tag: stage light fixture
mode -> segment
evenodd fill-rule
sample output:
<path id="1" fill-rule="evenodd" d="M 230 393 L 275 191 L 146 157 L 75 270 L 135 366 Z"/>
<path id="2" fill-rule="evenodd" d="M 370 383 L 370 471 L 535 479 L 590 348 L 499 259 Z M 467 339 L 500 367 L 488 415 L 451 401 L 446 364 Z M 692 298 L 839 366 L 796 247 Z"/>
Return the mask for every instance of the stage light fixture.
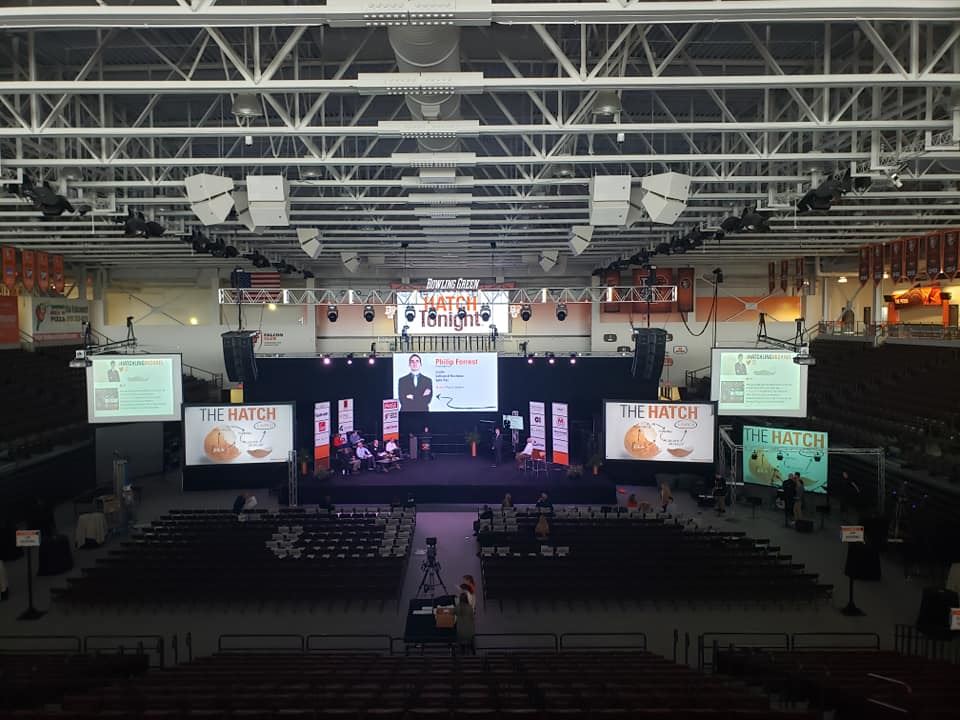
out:
<path id="1" fill-rule="evenodd" d="M 353 353 L 348 353 L 346 357 L 346 361 L 348 365 L 352 365 L 354 357 Z"/>
<path id="2" fill-rule="evenodd" d="M 332 305 L 328 305 L 327 312 L 327 317 L 329 322 L 334 323 L 338 320 L 338 309 L 336 305 L 330 304 Z"/>
<path id="3" fill-rule="evenodd" d="M 531 365 L 534 363 L 534 354 L 530 352 L 527 356 L 527 363 Z"/>
<path id="4" fill-rule="evenodd" d="M 571 365 L 573 365 L 577 363 L 577 355 L 575 352 L 571 352 L 573 353 L 570 353 L 570 359 L 569 361 Z"/>
<path id="5" fill-rule="evenodd" d="M 525 303 L 521 306 L 520 315 L 521 319 L 525 322 L 529 321 L 532 316 L 532 308 L 529 303 Z"/>
<path id="6" fill-rule="evenodd" d="M 552 365 L 555 364 L 555 355 L 552 351 L 546 354 L 548 359 L 548 364 Z"/>
<path id="7" fill-rule="evenodd" d="M 557 304 L 556 309 L 556 317 L 558 321 L 563 322 L 567 317 L 568 314 L 567 305 L 562 302 Z"/>
<path id="8" fill-rule="evenodd" d="M 368 357 L 368 364 L 370 365 L 374 365 L 376 361 L 376 355 L 375 353 L 371 353 Z"/>
<path id="9" fill-rule="evenodd" d="M 372 305 L 368 304 L 364 306 L 363 313 L 363 317 L 365 321 L 369 323 L 373 322 L 375 315 L 375 311 Z"/>
<path id="10" fill-rule="evenodd" d="M 415 308 L 411 305 L 407 305 L 405 311 L 405 319 L 409 322 L 413 322 L 415 319 Z"/>
<path id="11" fill-rule="evenodd" d="M 492 315 L 491 309 L 489 304 L 484 303 L 480 309 L 480 317 L 483 322 L 488 322 Z"/>
<path id="12" fill-rule="evenodd" d="M 430 321 L 436 321 L 437 317 L 437 311 L 435 307 L 431 306 L 428 310 L 427 314 Z"/>
<path id="13" fill-rule="evenodd" d="M 467 312 L 465 306 L 459 306 L 456 314 L 458 319 L 465 320 L 467 316 Z"/>
<path id="14" fill-rule="evenodd" d="M 837 282 L 841 284 L 846 284 L 848 281 L 846 277 L 847 276 L 842 275 L 840 277 L 839 275 Z"/>
<path id="15" fill-rule="evenodd" d="M 324 355 L 322 361 L 323 365 L 330 365 L 331 363 L 331 359 L 329 355 Z"/>

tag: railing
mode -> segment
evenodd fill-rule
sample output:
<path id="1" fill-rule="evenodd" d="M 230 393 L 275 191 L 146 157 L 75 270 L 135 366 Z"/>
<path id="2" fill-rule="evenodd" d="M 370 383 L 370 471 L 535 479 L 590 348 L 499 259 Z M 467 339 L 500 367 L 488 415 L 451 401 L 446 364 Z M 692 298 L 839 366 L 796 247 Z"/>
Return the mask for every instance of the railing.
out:
<path id="1" fill-rule="evenodd" d="M 894 631 L 894 650 L 902 655 L 916 656 L 933 660 L 938 660 L 954 664 L 960 664 L 960 643 L 956 637 L 952 636 L 948 639 L 933 638 L 918 631 L 914 626 L 906 625 L 896 625 Z"/>
<path id="2" fill-rule="evenodd" d="M 907 339 L 943 341 L 960 341 L 960 328 L 945 326 L 937 324 L 917 324 L 900 323 L 887 326 L 886 337 L 893 339 Z"/>
<path id="3" fill-rule="evenodd" d="M 816 327 L 816 337 L 836 337 L 854 339 L 871 340 L 883 336 L 887 327 L 886 323 L 873 323 L 834 321 L 819 321 Z"/>
<path id="4" fill-rule="evenodd" d="M 385 653 L 390 654 L 392 650 L 392 636 L 385 634 L 312 634 L 305 637 L 305 649 L 307 653 L 340 652 L 356 652 Z"/>
<path id="5" fill-rule="evenodd" d="M 717 654 L 720 650 L 749 649 L 786 651 L 790 649 L 790 639 L 788 633 L 758 633 L 708 632 L 698 636 L 698 670 L 703 671 L 715 668 Z"/>
<path id="6" fill-rule="evenodd" d="M 0 654 L 80 654 L 83 646 L 81 637 L 69 635 L 2 635 L 0 639 Z"/>
<path id="7" fill-rule="evenodd" d="M 559 638 L 559 650 L 636 650 L 645 651 L 647 647 L 647 634 L 642 632 L 608 633 L 596 633 L 575 632 L 561 634 Z M 600 644 L 595 644 L 594 639 L 599 640 Z"/>
<path id="8" fill-rule="evenodd" d="M 218 388 L 223 388 L 223 373 L 217 373 L 184 363 L 182 367 L 184 373 L 190 376 L 201 380 L 205 380 L 212 383 Z"/>
<path id="9" fill-rule="evenodd" d="M 699 374 L 711 370 L 711 366 L 710 365 L 692 370 L 685 371 L 685 386 L 688 388 L 692 387 L 695 382 L 699 377 Z"/>
<path id="10" fill-rule="evenodd" d="M 150 667 L 162 668 L 165 664 L 165 647 L 163 635 L 91 635 L 83 638 L 83 649 L 86 654 L 92 654 L 147 655 Z"/>
<path id="11" fill-rule="evenodd" d="M 791 650 L 880 650 L 880 637 L 878 633 L 810 632 L 794 633 L 790 640 Z"/>
<path id="12" fill-rule="evenodd" d="M 235 652 L 252 653 L 273 653 L 280 652 L 303 653 L 306 647 L 306 640 L 304 636 L 292 634 L 225 634 L 218 637 L 218 652 L 223 653 Z"/>

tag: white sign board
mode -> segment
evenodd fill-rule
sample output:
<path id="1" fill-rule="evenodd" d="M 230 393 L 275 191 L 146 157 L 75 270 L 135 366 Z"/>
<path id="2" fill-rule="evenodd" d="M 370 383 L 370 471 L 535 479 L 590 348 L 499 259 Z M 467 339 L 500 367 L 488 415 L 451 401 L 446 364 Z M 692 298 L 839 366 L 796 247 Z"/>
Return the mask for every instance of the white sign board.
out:
<path id="1" fill-rule="evenodd" d="M 559 465 L 569 465 L 568 436 L 568 407 L 566 403 L 552 403 L 552 415 L 551 419 L 552 429 L 552 462 Z"/>
<path id="2" fill-rule="evenodd" d="M 864 543 L 864 526 L 860 525 L 849 525 L 847 526 L 841 526 L 841 538 L 843 543 Z"/>
<path id="3" fill-rule="evenodd" d="M 530 421 L 530 437 L 533 442 L 533 447 L 542 451 L 546 449 L 545 439 L 546 435 L 545 420 L 545 403 L 532 401 L 529 403 Z"/>
<path id="4" fill-rule="evenodd" d="M 400 404 L 398 400 L 394 399 L 384 399 L 382 402 L 382 413 L 383 439 L 387 440 L 391 439 L 395 440 L 399 439 L 399 422 Z"/>
<path id="5" fill-rule="evenodd" d="M 953 631 L 960 631 L 960 608 L 950 608 L 950 629 Z"/>
<path id="6" fill-rule="evenodd" d="M 353 399 L 342 399 L 337 402 L 338 411 L 337 415 L 338 429 L 338 433 L 350 433 L 354 428 L 354 418 Z"/>
<path id="7" fill-rule="evenodd" d="M 604 401 L 605 434 L 605 456 L 607 460 L 625 460 L 710 463 L 714 462 L 715 418 L 712 405 L 707 404 L 612 401 Z"/>
<path id="8" fill-rule="evenodd" d="M 40 530 L 17 530 L 15 533 L 15 537 L 16 547 L 40 547 Z"/>
<path id="9" fill-rule="evenodd" d="M 289 452 L 294 449 L 294 405 L 288 404 L 263 404 L 188 406 L 184 409 L 184 436 L 185 464 L 189 466 L 253 464 L 287 462 Z"/>

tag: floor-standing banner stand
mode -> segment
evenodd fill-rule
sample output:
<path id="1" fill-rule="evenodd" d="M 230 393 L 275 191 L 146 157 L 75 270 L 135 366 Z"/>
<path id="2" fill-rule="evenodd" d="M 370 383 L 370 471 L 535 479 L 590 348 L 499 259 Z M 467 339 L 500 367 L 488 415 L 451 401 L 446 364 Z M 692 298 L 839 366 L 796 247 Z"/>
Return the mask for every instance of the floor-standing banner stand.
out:
<path id="1" fill-rule="evenodd" d="M 36 620 L 47 613 L 37 610 L 34 605 L 33 586 L 33 548 L 40 546 L 41 539 L 39 530 L 16 530 L 16 546 L 26 548 L 27 562 L 27 566 L 28 608 L 18 616 L 18 620 Z"/>
<path id="2" fill-rule="evenodd" d="M 554 403 L 552 404 L 551 421 L 551 435 L 552 461 L 554 465 L 569 466 L 568 438 L 568 407 L 566 403 Z"/>

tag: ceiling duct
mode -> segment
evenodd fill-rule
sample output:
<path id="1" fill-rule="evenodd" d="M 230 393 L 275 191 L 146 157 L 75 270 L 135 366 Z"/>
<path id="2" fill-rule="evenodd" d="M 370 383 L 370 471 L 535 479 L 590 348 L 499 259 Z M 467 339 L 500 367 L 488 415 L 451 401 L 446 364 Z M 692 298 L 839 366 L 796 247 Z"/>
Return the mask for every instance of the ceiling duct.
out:
<path id="1" fill-rule="evenodd" d="M 393 26 L 388 28 L 388 38 L 395 53 L 399 72 L 436 72 L 457 73 L 461 71 L 459 52 L 460 29 L 456 27 L 430 26 Z M 406 103 L 414 120 L 447 121 L 460 120 L 460 96 L 451 92 L 440 94 L 407 94 Z M 454 137 L 424 137 L 417 141 L 422 152 L 452 152 L 459 150 L 459 140 Z"/>

